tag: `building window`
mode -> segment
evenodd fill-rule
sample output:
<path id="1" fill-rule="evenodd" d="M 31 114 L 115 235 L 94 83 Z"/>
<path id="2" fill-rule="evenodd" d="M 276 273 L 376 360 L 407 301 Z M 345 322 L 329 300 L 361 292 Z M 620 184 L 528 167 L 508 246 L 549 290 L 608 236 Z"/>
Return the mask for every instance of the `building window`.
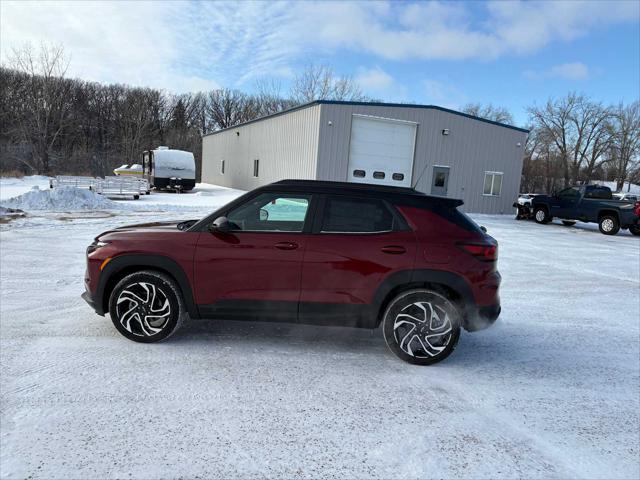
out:
<path id="1" fill-rule="evenodd" d="M 225 160 L 222 160 L 221 163 L 221 174 L 225 175 Z"/>
<path id="2" fill-rule="evenodd" d="M 501 191 L 503 172 L 485 172 L 484 183 L 483 195 L 490 196 L 500 196 Z"/>
<path id="3" fill-rule="evenodd" d="M 253 171 L 253 175 L 254 177 L 258 177 L 259 175 L 259 160 L 257 159 L 254 160 Z"/>

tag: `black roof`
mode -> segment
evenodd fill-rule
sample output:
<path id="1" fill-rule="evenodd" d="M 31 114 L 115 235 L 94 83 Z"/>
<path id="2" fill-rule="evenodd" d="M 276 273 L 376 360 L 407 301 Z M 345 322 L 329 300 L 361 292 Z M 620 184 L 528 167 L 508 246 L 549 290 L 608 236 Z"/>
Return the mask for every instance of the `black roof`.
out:
<path id="1" fill-rule="evenodd" d="M 372 196 L 400 199 L 409 199 L 419 202 L 432 201 L 449 204 L 462 205 L 463 201 L 458 199 L 428 195 L 413 188 L 361 183 L 329 181 L 285 179 L 280 181 L 265 185 L 258 188 L 264 190 L 275 190 L 282 188 L 303 192 L 337 194 L 348 194 Z"/>
<path id="2" fill-rule="evenodd" d="M 525 133 L 529 133 L 530 130 L 491 120 L 450 109 L 434 105 L 406 104 L 395 103 L 373 102 L 344 101 L 326 100 L 317 100 L 308 103 L 296 106 L 292 108 L 261 117 L 242 123 L 203 135 L 205 137 L 243 126 L 303 109 L 316 105 L 326 104 L 331 105 L 349 105 L 366 106 L 389 107 L 415 108 L 437 110 L 469 118 L 483 122 L 511 129 Z"/>

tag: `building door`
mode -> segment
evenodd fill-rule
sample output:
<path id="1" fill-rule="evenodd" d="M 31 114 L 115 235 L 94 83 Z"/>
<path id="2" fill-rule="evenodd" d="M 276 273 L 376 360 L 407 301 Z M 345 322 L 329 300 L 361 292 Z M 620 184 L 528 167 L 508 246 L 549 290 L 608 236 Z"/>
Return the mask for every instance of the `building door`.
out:
<path id="1" fill-rule="evenodd" d="M 416 122 L 360 115 L 353 115 L 352 120 L 347 181 L 351 182 L 377 184 L 405 187 L 411 187 L 417 126 Z"/>
<path id="2" fill-rule="evenodd" d="M 433 170 L 431 193 L 432 195 L 447 196 L 449 173 L 449 167 L 435 166 L 434 165 Z"/>

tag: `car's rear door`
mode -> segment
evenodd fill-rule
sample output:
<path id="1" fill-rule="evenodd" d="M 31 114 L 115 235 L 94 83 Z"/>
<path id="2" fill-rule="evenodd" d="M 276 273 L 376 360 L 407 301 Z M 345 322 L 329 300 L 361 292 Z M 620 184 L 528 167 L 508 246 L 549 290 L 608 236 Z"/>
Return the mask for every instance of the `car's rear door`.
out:
<path id="1" fill-rule="evenodd" d="M 411 270 L 414 264 L 416 245 L 415 235 L 408 227 L 402 216 L 387 202 L 379 198 L 338 195 L 326 195 L 320 200 L 313 228 L 313 234 L 308 238 L 303 263 L 299 313 L 300 322 L 365 326 L 375 321 L 370 308 L 376 290 L 385 277 L 401 270 Z"/>
<path id="2" fill-rule="evenodd" d="M 198 306 L 203 316 L 290 321 L 296 321 L 301 277 L 302 260 L 309 236 L 305 231 L 313 200 L 313 195 L 275 192 L 262 192 L 226 213 L 231 226 L 231 231 L 224 233 L 203 232 L 199 239 L 194 260 L 195 293 Z"/>

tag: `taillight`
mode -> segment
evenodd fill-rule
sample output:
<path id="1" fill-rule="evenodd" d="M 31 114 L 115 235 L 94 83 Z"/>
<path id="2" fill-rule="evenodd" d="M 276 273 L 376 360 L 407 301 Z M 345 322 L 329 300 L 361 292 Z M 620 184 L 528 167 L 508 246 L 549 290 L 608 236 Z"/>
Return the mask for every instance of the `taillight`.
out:
<path id="1" fill-rule="evenodd" d="M 479 260 L 489 262 L 497 260 L 498 252 L 497 245 L 491 244 L 480 244 L 466 243 L 457 244 L 459 247 Z"/>
<path id="2" fill-rule="evenodd" d="M 634 205 L 634 213 L 635 215 L 640 217 L 640 201 L 636 201 Z"/>

